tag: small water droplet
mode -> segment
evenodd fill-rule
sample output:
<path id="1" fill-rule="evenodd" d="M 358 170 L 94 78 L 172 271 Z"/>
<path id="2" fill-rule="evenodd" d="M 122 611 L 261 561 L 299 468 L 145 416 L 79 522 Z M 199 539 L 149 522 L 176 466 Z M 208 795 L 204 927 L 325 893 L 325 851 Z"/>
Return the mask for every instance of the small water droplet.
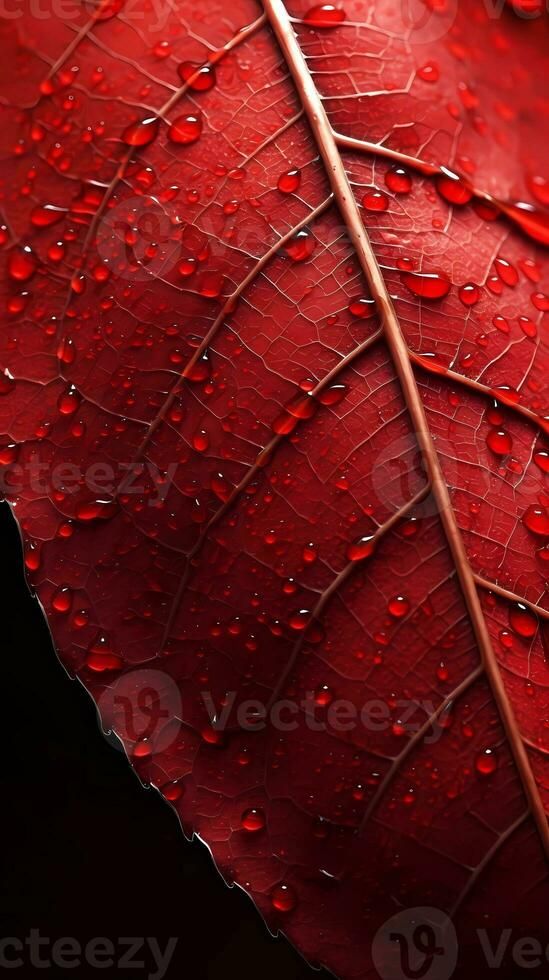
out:
<path id="1" fill-rule="evenodd" d="M 205 92 L 211 90 L 214 86 L 216 82 L 216 73 L 213 65 L 206 64 L 200 65 L 188 61 L 181 63 L 178 67 L 178 73 L 182 81 L 187 84 L 188 83 L 190 89 L 197 92 Z"/>
<path id="2" fill-rule="evenodd" d="M 443 170 L 441 174 L 436 181 L 436 186 L 439 194 L 450 204 L 458 206 L 463 206 L 469 203 L 473 197 L 473 193 L 466 181 L 457 175 L 449 171 Z"/>
<path id="3" fill-rule="evenodd" d="M 372 536 L 364 536 L 359 538 L 347 548 L 347 557 L 349 561 L 355 562 L 365 560 L 373 555 L 375 548 L 375 538 Z"/>
<path id="4" fill-rule="evenodd" d="M 475 763 L 475 767 L 478 773 L 483 776 L 490 776 L 497 770 L 497 759 L 492 749 L 486 749 L 476 757 Z"/>
<path id="5" fill-rule="evenodd" d="M 325 708 L 329 706 L 333 700 L 334 694 L 330 687 L 325 684 L 317 688 L 314 693 L 314 698 L 315 704 L 319 707 Z"/>
<path id="6" fill-rule="evenodd" d="M 459 287 L 458 295 L 461 301 L 465 306 L 470 307 L 475 305 L 479 301 L 481 293 L 480 287 L 474 283 L 470 282 Z"/>
<path id="7" fill-rule="evenodd" d="M 518 272 L 510 262 L 498 256 L 494 263 L 494 267 L 499 277 L 504 283 L 510 287 L 514 287 L 518 282 Z"/>
<path id="8" fill-rule="evenodd" d="M 385 175 L 385 183 L 389 190 L 396 194 L 407 194 L 411 191 L 412 185 L 412 180 L 408 171 L 404 167 L 396 166 L 389 169 Z"/>
<path id="9" fill-rule="evenodd" d="M 517 603 L 510 608 L 509 615 L 509 624 L 511 628 L 518 636 L 529 639 L 536 635 L 538 627 L 538 622 L 537 618 L 528 607 L 521 603 Z"/>
<path id="10" fill-rule="evenodd" d="M 271 896 L 271 903 L 274 909 L 279 912 L 287 913 L 293 910 L 297 903 L 297 896 L 291 886 L 286 884 L 279 884 L 272 889 Z"/>
<path id="11" fill-rule="evenodd" d="M 364 195 L 362 199 L 362 203 L 365 209 L 376 212 L 388 210 L 389 200 L 386 194 L 375 188 L 370 188 Z"/>
<path id="12" fill-rule="evenodd" d="M 123 131 L 122 139 L 129 147 L 143 147 L 148 145 L 154 141 L 158 134 L 159 128 L 159 118 L 152 116 L 131 124 Z"/>
<path id="13" fill-rule="evenodd" d="M 196 142 L 202 134 L 203 124 L 201 113 L 198 112 L 180 116 L 175 119 L 169 128 L 168 133 L 168 138 L 173 142 L 180 145 L 190 145 Z"/>
<path id="14" fill-rule="evenodd" d="M 309 259 L 315 250 L 316 246 L 316 239 L 308 229 L 303 228 L 294 235 L 285 245 L 285 251 L 289 258 L 296 263 L 300 263 Z"/>
<path id="15" fill-rule="evenodd" d="M 70 589 L 66 586 L 62 586 L 57 589 L 52 598 L 52 607 L 57 613 L 66 614 L 70 611 L 72 604 L 72 594 Z"/>
<path id="16" fill-rule="evenodd" d="M 439 69 L 436 63 L 431 61 L 426 63 L 418 69 L 416 73 L 417 77 L 426 82 L 434 83 L 438 81 L 440 74 Z"/>
<path id="17" fill-rule="evenodd" d="M 534 460 L 537 466 L 545 473 L 549 473 L 549 452 L 545 450 L 537 450 L 534 454 Z"/>
<path id="18" fill-rule="evenodd" d="M 410 609 L 410 602 L 406 597 L 399 595 L 391 599 L 388 604 L 388 611 L 393 618 L 399 619 L 405 617 L 408 613 Z"/>
<path id="19" fill-rule="evenodd" d="M 9 257 L 7 267 L 8 274 L 11 279 L 20 282 L 26 282 L 36 273 L 37 263 L 36 258 L 30 246 L 18 247 L 12 251 Z"/>
<path id="20" fill-rule="evenodd" d="M 62 415 L 70 415 L 75 413 L 78 409 L 80 405 L 80 397 L 75 387 L 71 386 L 68 390 L 61 394 L 58 399 L 57 404 L 59 411 Z"/>
<path id="21" fill-rule="evenodd" d="M 493 428 L 488 434 L 486 438 L 486 442 L 489 449 L 496 455 L 501 456 L 508 456 L 512 450 L 513 442 L 511 435 L 503 429 Z"/>
<path id="22" fill-rule="evenodd" d="M 265 813 L 261 808 L 248 808 L 243 813 L 241 817 L 241 825 L 243 829 L 249 833 L 256 833 L 263 830 L 266 824 Z"/>
<path id="23" fill-rule="evenodd" d="M 277 186 L 280 193 L 289 194 L 295 193 L 299 189 L 301 182 L 301 171 L 295 168 L 287 171 L 279 176 Z"/>

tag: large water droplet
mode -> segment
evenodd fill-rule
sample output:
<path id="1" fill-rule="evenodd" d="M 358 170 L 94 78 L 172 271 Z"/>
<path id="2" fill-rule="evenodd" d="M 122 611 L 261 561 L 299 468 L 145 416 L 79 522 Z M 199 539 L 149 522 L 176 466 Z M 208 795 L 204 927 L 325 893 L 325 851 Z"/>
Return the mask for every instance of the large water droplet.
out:
<path id="1" fill-rule="evenodd" d="M 449 292 L 451 288 L 451 283 L 447 276 L 441 273 L 426 273 L 405 272 L 401 273 L 402 281 L 413 294 L 424 299 L 435 300 L 444 298 Z"/>
<path id="2" fill-rule="evenodd" d="M 346 20 L 346 13 L 341 7 L 331 4 L 321 4 L 309 9 L 304 16 L 303 20 L 307 25 L 325 29 L 335 28 Z"/>
<path id="3" fill-rule="evenodd" d="M 530 505 L 527 509 L 524 515 L 523 520 L 524 525 L 534 534 L 540 536 L 549 537 L 549 515 L 543 506 L 537 505 Z"/>
<path id="4" fill-rule="evenodd" d="M 30 246 L 26 246 L 15 248 L 11 253 L 9 257 L 7 266 L 8 274 L 13 280 L 20 282 L 28 281 L 35 273 L 37 266 L 36 258 Z"/>

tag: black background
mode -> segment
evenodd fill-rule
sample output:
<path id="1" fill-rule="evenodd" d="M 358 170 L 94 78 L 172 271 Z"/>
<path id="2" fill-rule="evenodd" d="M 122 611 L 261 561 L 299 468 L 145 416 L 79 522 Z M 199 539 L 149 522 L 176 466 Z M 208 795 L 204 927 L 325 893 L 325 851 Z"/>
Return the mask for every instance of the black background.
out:
<path id="1" fill-rule="evenodd" d="M 229 973 L 243 979 L 327 980 L 330 975 L 309 968 L 284 938 L 273 939 L 249 899 L 240 890 L 227 888 L 216 871 L 204 845 L 186 842 L 174 813 L 155 791 L 143 789 L 122 754 L 114 750 L 100 731 L 92 701 L 81 685 L 69 678 L 57 659 L 41 610 L 24 583 L 19 533 L 8 506 L 0 503 L 0 537 L 5 578 L 0 603 L 3 710 L 1 784 L 3 870 L 0 888 L 0 937 L 12 936 L 24 941 L 33 927 L 52 941 L 71 936 L 84 944 L 94 937 L 107 937 L 115 944 L 120 936 L 155 936 L 163 950 L 169 937 L 180 937 L 166 977 L 218 980 Z M 80 979 L 105 976 L 107 972 L 82 965 L 76 970 L 45 970 L 27 965 L 8 974 L 12 977 L 75 975 Z M 123 972 L 143 979 L 155 968 L 152 958 L 146 968 Z"/>

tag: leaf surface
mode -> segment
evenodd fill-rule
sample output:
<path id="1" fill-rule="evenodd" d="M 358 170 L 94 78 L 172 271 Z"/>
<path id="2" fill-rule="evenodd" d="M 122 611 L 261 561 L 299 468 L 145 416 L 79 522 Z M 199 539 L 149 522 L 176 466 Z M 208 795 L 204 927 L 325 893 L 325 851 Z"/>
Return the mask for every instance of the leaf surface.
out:
<path id="1" fill-rule="evenodd" d="M 548 711 L 548 394 L 549 226 L 547 21 L 472 3 L 409 6 L 348 0 L 336 17 L 301 1 L 115 5 L 83 5 L 67 16 L 7 18 L 3 25 L 4 152 L 2 162 L 4 309 L 0 419 L 4 487 L 23 531 L 29 581 L 44 607 L 62 662 L 95 696 L 105 726 L 114 728 L 143 780 L 153 782 L 176 807 L 186 830 L 206 840 L 223 875 L 249 892 L 272 928 L 283 930 L 308 959 L 347 979 L 394 971 L 395 945 L 383 933 L 384 922 L 406 909 L 428 906 L 450 916 L 459 941 L 458 976 L 483 964 L 477 929 L 542 936 L 547 903 Z"/>

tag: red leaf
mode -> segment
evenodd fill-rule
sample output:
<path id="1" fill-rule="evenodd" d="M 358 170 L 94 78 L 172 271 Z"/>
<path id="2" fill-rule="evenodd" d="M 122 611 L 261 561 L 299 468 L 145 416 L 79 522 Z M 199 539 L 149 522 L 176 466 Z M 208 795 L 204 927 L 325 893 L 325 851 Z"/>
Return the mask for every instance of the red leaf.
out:
<path id="1" fill-rule="evenodd" d="M 547 18 L 539 5 L 511 3 L 502 11 L 474 2 L 400 5 L 359 0 L 313 7 L 308 0 L 207 3 L 82 5 L 44 21 L 26 15 L 2 22 L 6 153 L 1 167 L 6 319 L 1 346 L 0 426 L 5 487 L 23 531 L 29 580 L 44 606 L 62 660 L 87 686 L 139 772 L 176 806 L 185 827 L 206 840 L 223 875 L 250 893 L 272 929 L 282 929 L 306 956 L 344 977 L 400 977 L 409 951 L 440 978 L 487 965 L 478 929 L 543 938 L 547 904 L 548 672 L 544 647 L 549 617 L 548 391 L 549 223 Z"/>

